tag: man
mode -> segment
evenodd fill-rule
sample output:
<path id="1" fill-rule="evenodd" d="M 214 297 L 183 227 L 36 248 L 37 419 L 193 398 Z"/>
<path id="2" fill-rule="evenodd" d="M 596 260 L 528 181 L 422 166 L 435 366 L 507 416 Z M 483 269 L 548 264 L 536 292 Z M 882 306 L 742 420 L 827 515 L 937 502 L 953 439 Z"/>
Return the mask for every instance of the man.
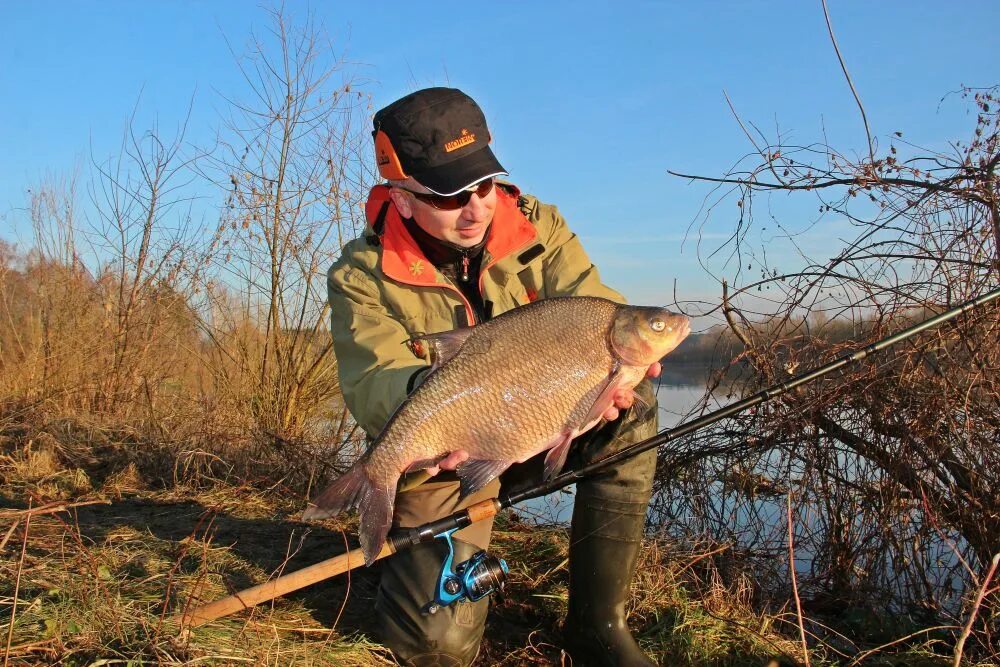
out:
<path id="1" fill-rule="evenodd" d="M 328 275 L 333 335 L 343 395 L 355 419 L 372 439 L 380 432 L 393 412 L 430 370 L 423 349 L 407 342 L 419 336 L 483 322 L 493 316 L 541 298 L 574 295 L 600 296 L 621 302 L 623 297 L 601 283 L 599 274 L 555 208 L 494 179 L 507 174 L 488 146 L 491 138 L 481 109 L 459 89 L 431 88 L 412 93 L 379 111 L 374 118 L 375 151 L 380 172 L 387 183 L 373 188 L 365 209 L 369 223 L 362 237 L 348 243 Z M 569 611 L 566 623 L 566 646 L 579 664 L 651 665 L 628 632 L 624 609 L 641 542 L 655 463 L 654 451 L 625 462 L 611 472 L 578 484 L 572 524 Z M 445 552 L 442 540 L 404 551 L 385 560 L 376 605 L 384 643 L 407 665 L 469 665 L 476 657 L 484 627 L 489 601 L 459 603 L 427 616 L 420 609 L 432 599 Z M 433 480 L 397 495 L 394 522 L 406 528 L 422 524 L 499 493 L 500 479 L 461 501 L 454 469 L 466 455 L 458 449 L 431 471 Z M 641 418 L 624 418 L 618 413 L 632 405 L 632 394 L 620 394 L 604 416 L 609 422 L 584 443 L 574 443 L 577 461 L 591 460 L 655 432 L 655 401 L 647 382 L 639 386 L 648 407 Z M 491 524 L 481 522 L 455 533 L 456 563 L 489 546 Z M 503 484 L 514 484 L 541 469 L 530 461 L 505 473 Z M 654 364 L 649 375 L 659 374 L 659 364 Z"/>

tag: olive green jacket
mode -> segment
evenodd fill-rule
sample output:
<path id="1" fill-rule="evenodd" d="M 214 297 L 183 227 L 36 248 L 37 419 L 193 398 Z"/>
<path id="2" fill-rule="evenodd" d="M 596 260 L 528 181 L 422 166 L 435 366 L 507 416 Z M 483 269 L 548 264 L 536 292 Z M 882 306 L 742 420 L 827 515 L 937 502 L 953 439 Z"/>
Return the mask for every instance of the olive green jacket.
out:
<path id="1" fill-rule="evenodd" d="M 342 392 L 351 414 L 370 437 L 377 436 L 430 362 L 425 352 L 410 342 L 422 335 L 451 330 L 473 320 L 471 309 L 458 288 L 442 275 L 423 256 L 388 197 L 388 187 L 375 186 L 366 205 L 368 225 L 362 236 L 346 244 L 339 258 L 328 272 L 328 291 L 332 314 L 332 332 Z M 513 186 L 502 183 L 497 190 L 497 207 L 484 253 L 480 285 L 484 300 L 491 302 L 493 316 L 541 298 L 576 295 L 598 296 L 622 302 L 624 297 L 602 283 L 598 272 L 556 208 L 521 193 Z"/>

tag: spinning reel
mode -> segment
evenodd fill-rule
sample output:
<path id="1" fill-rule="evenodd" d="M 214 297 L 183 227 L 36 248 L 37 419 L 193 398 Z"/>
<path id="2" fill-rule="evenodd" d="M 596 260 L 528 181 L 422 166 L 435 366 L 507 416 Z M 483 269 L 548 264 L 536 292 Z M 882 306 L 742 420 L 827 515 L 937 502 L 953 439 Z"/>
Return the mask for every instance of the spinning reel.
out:
<path id="1" fill-rule="evenodd" d="M 435 599 L 427 604 L 422 611 L 427 614 L 433 614 L 443 607 L 465 600 L 475 602 L 495 592 L 503 591 L 509 569 L 505 560 L 489 554 L 481 549 L 469 559 L 453 567 L 454 559 L 454 547 L 451 535 L 457 528 L 442 533 L 437 537 L 443 537 L 447 544 L 449 550 L 438 579 Z"/>

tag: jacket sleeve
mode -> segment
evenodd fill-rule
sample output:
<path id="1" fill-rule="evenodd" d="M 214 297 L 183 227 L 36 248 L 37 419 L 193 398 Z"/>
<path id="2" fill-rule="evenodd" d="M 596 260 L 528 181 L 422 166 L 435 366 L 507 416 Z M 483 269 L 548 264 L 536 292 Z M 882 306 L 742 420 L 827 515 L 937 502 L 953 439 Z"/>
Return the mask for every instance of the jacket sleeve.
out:
<path id="1" fill-rule="evenodd" d="M 598 269 L 590 260 L 577 235 L 570 230 L 565 220 L 555 206 L 541 203 L 533 197 L 528 196 L 523 198 L 524 204 L 523 209 L 535 224 L 546 251 L 543 261 L 542 276 L 545 296 L 593 296 L 606 298 L 621 303 L 625 302 L 624 296 L 602 283 Z"/>
<path id="2" fill-rule="evenodd" d="M 328 273 L 328 292 L 331 309 L 331 327 L 341 389 L 347 406 L 354 418 L 371 438 L 380 433 L 390 417 L 406 397 L 420 371 L 428 368 L 427 363 L 414 355 L 406 344 L 411 336 L 401 323 L 392 317 L 380 299 L 380 292 L 374 280 L 361 269 L 338 262 Z"/>

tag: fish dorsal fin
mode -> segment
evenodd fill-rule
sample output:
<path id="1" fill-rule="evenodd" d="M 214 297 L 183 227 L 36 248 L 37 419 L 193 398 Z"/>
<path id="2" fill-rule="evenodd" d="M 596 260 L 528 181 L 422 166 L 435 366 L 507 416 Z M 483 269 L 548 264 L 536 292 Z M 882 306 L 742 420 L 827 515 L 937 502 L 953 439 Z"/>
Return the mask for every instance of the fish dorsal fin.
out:
<path id="1" fill-rule="evenodd" d="M 432 365 L 432 369 L 436 369 L 451 360 L 465 344 L 467 340 L 476 329 L 473 327 L 462 327 L 454 330 L 420 336 L 419 340 L 426 342 L 430 351 L 430 358 Z"/>
<path id="2" fill-rule="evenodd" d="M 473 331 L 473 327 L 464 327 L 454 330 L 426 335 L 420 337 L 428 346 L 430 353 L 430 359 L 432 363 L 432 368 L 436 368 L 446 363 L 456 355 Z"/>

